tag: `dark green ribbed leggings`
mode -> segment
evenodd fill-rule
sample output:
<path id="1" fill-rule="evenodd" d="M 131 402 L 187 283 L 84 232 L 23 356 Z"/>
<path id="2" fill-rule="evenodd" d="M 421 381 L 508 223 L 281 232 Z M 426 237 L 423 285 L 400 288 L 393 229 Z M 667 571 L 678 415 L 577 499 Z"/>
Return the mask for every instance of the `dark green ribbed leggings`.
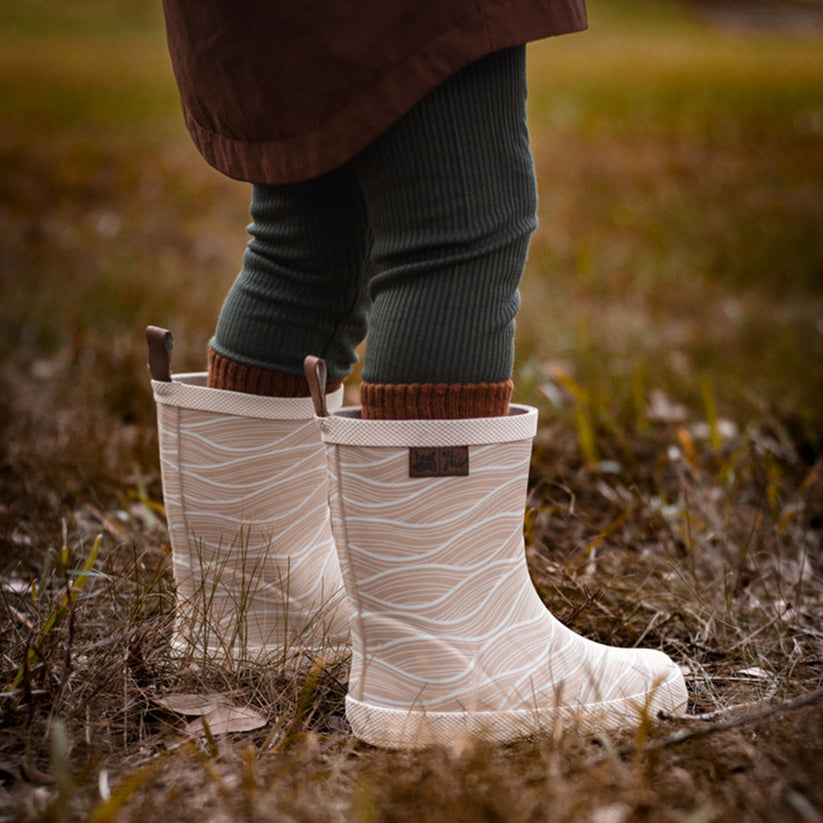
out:
<path id="1" fill-rule="evenodd" d="M 452 76 L 415 106 L 401 121 L 345 165 L 316 179 L 289 185 L 254 185 L 251 234 L 242 269 L 224 303 L 211 345 L 219 354 L 244 364 L 300 375 L 305 354 L 321 355 L 328 363 L 330 380 L 345 377 L 356 359 L 355 348 L 368 333 L 362 378 L 372 383 L 482 383 L 508 380 L 512 371 L 515 316 L 519 306 L 518 289 L 530 237 L 536 225 L 536 189 L 526 121 L 525 47 L 516 47 L 487 56 Z"/>

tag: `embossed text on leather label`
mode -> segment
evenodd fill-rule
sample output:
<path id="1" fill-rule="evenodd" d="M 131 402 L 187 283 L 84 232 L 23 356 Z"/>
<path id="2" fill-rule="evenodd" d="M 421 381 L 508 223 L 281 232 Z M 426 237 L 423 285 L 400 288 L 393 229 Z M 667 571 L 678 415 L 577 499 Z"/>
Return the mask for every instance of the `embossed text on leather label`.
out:
<path id="1" fill-rule="evenodd" d="M 467 476 L 469 472 L 469 446 L 459 446 L 457 447 L 433 447 L 429 448 L 417 447 L 409 448 L 409 477 L 418 477 Z"/>

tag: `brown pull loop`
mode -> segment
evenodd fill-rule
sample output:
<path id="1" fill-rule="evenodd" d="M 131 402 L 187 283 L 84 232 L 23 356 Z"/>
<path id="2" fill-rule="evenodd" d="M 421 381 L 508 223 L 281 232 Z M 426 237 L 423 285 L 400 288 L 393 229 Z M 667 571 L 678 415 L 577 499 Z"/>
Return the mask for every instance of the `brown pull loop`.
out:
<path id="1" fill-rule="evenodd" d="M 173 345 L 173 336 L 171 331 L 154 326 L 147 326 L 146 334 L 149 356 L 149 367 L 151 375 L 154 380 L 165 382 L 171 382 L 171 357 Z"/>
<path id="2" fill-rule="evenodd" d="M 327 365 L 323 359 L 313 355 L 308 355 L 304 361 L 304 371 L 314 405 L 316 417 L 328 417 L 328 411 L 326 403 Z"/>

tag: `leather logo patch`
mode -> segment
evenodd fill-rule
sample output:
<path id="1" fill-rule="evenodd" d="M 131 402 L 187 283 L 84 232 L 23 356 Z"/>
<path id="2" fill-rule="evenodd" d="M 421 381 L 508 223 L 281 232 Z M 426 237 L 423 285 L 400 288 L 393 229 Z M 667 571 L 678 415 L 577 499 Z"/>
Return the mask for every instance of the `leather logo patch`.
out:
<path id="1" fill-rule="evenodd" d="M 428 448 L 414 447 L 409 449 L 409 477 L 418 477 L 469 476 L 469 446 L 459 446 L 457 447 L 434 447 Z"/>

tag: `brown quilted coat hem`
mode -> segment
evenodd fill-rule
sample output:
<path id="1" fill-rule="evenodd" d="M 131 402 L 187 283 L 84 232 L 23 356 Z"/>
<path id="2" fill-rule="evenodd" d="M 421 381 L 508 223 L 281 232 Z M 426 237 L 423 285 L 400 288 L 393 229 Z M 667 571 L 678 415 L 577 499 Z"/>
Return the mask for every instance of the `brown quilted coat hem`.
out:
<path id="1" fill-rule="evenodd" d="M 297 182 L 319 176 L 343 164 L 364 149 L 395 123 L 431 90 L 450 75 L 472 62 L 495 51 L 556 35 L 587 29 L 586 13 L 582 6 L 567 5 L 550 15 L 545 8 L 527 7 L 512 14 L 511 20 L 496 20 L 491 12 L 480 13 L 447 31 L 402 61 L 391 66 L 369 87 L 329 114 L 325 120 L 266 139 L 245 139 L 236 135 L 243 132 L 243 123 L 231 123 L 231 130 L 216 131 L 198 122 L 186 104 L 186 94 L 182 93 L 185 122 L 198 150 L 210 165 L 232 178 L 255 183 L 283 184 Z"/>

